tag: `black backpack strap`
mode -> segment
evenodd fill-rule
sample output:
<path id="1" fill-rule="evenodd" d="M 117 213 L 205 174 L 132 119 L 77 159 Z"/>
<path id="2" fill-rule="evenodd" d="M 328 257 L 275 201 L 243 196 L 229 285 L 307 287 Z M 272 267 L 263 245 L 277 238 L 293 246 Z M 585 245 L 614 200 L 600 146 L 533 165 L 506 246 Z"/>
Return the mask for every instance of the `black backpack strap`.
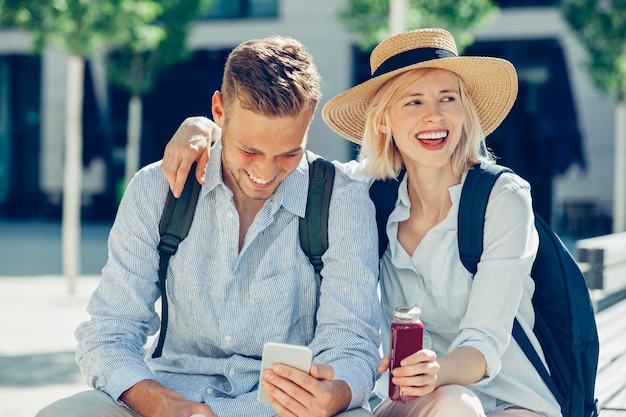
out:
<path id="1" fill-rule="evenodd" d="M 563 394 L 556 384 L 553 377 L 549 373 L 527 335 L 516 318 L 514 320 L 512 332 L 513 337 L 534 367 L 559 404 L 563 405 Z M 536 326 L 541 323 L 542 317 L 536 314 Z"/>
<path id="2" fill-rule="evenodd" d="M 161 325 L 157 347 L 151 357 L 156 358 L 161 356 L 167 328 L 168 316 L 168 306 L 166 290 L 166 283 L 167 273 L 170 257 L 175 254 L 181 241 L 186 238 L 192 223 L 201 186 L 195 179 L 195 171 L 197 163 L 194 163 L 191 168 L 183 190 L 179 198 L 175 198 L 169 189 L 159 226 L 160 240 L 158 247 L 160 256 L 159 265 L 159 287 L 161 295 L 162 310 L 161 315 Z"/>
<path id="3" fill-rule="evenodd" d="M 462 189 L 459 206 L 458 221 L 458 244 L 461 261 L 466 269 L 474 275 L 477 270 L 477 265 L 483 252 L 483 236 L 484 218 L 490 193 L 498 177 L 505 172 L 513 172 L 508 168 L 492 164 L 483 163 L 475 165 L 469 170 Z"/>
<path id="4" fill-rule="evenodd" d="M 398 188 L 405 174 L 404 168 L 397 178 L 393 178 L 384 180 L 375 180 L 370 187 L 369 192 L 370 198 L 374 203 L 376 211 L 376 218 L 379 242 L 379 258 L 381 258 L 386 250 L 389 243 L 388 237 L 386 231 L 387 222 L 390 215 L 394 209 L 398 195 Z"/>
<path id="5" fill-rule="evenodd" d="M 458 220 L 458 242 L 460 258 L 465 268 L 474 275 L 477 270 L 477 266 L 483 251 L 483 238 L 484 218 L 490 193 L 496 181 L 501 174 L 507 172 L 514 172 L 507 168 L 492 164 L 482 163 L 473 166 L 468 172 L 460 198 Z M 513 337 L 555 397 L 560 405 L 562 402 L 562 395 L 517 319 L 514 319 L 512 333 Z M 536 320 L 542 319 L 537 315 Z"/>
<path id="6" fill-rule="evenodd" d="M 309 151 L 305 151 L 309 165 L 309 185 L 305 217 L 300 219 L 300 243 L 303 250 L 308 257 L 316 272 L 320 272 L 323 266 L 321 258 L 328 247 L 328 221 L 330 201 L 334 182 L 335 168 L 331 162 Z"/>

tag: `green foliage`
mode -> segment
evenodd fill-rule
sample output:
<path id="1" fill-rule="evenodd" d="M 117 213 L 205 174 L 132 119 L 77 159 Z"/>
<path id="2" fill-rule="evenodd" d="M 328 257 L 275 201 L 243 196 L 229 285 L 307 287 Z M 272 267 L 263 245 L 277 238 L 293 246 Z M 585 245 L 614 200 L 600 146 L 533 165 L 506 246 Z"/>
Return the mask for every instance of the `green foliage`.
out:
<path id="1" fill-rule="evenodd" d="M 459 52 L 474 41 L 468 30 L 483 23 L 498 9 L 491 0 L 408 0 L 409 9 L 407 15 L 407 29 L 413 29 L 427 27 L 440 27 L 450 31 L 455 35 Z M 369 50 L 389 35 L 389 0 L 344 0 L 346 6 L 339 11 L 339 18 L 346 26 L 348 30 L 359 35 L 359 45 L 364 50 Z"/>
<path id="2" fill-rule="evenodd" d="M 594 85 L 601 91 L 614 96 L 620 101 L 626 100 L 626 0 L 561 0 L 561 11 L 564 17 L 588 52 L 588 59 L 584 65 Z"/>
<path id="3" fill-rule="evenodd" d="M 34 47 L 35 51 L 40 51 L 43 46 L 49 42 L 61 49 L 74 54 L 83 55 L 103 46 L 103 45 L 121 43 L 127 35 L 133 21 L 139 19 L 143 16 L 155 13 L 153 2 L 128 0 L 0 0 L 0 26 L 15 26 L 33 34 L 35 38 Z"/>
<path id="4" fill-rule="evenodd" d="M 111 80 L 115 83 L 128 90 L 133 94 L 140 95 L 151 89 L 158 71 L 188 57 L 189 52 L 186 46 L 187 35 L 192 25 L 197 18 L 208 11 L 211 0 L 160 0 L 157 8 L 153 9 L 157 13 L 142 16 L 145 20 L 136 22 L 123 45 L 110 53 L 107 60 L 108 73 Z"/>
<path id="5" fill-rule="evenodd" d="M 188 52 L 185 46 L 186 37 L 193 22 L 200 14 L 208 11 L 212 0 L 0 0 L 0 26 L 18 27 L 34 35 L 34 49 L 37 53 L 48 43 L 73 54 L 86 55 L 102 48 L 114 51 L 108 61 L 109 75 L 113 81 L 139 95 L 151 88 L 155 72 L 185 58 Z"/>
<path id="6" fill-rule="evenodd" d="M 339 10 L 338 18 L 345 24 L 348 30 L 359 35 L 361 39 L 359 43 L 361 47 L 365 50 L 369 49 L 381 40 L 385 38 L 388 33 L 389 0 L 345 0 L 346 5 L 345 8 Z"/>

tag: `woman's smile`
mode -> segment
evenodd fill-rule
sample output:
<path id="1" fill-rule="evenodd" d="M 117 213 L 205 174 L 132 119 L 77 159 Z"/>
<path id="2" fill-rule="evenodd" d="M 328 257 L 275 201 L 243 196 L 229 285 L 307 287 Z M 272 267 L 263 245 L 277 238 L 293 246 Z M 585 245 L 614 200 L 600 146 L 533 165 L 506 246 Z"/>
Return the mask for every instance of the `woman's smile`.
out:
<path id="1" fill-rule="evenodd" d="M 441 130 L 443 131 L 427 132 L 420 133 L 416 135 L 417 140 L 424 146 L 428 148 L 439 148 L 444 145 L 448 137 L 448 130 Z"/>

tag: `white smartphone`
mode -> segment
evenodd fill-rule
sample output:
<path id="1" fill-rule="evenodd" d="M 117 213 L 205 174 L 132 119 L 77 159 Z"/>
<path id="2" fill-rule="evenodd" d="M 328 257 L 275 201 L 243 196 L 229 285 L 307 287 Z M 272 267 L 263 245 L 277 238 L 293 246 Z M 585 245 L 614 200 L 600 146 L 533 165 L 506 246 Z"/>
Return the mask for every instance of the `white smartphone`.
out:
<path id="1" fill-rule="evenodd" d="M 312 350 L 305 346 L 294 345 L 279 343 L 269 342 L 264 345 L 261 364 L 261 373 L 266 369 L 271 368 L 274 364 L 279 363 L 298 369 L 304 372 L 308 373 L 312 362 Z M 258 401 L 264 403 L 269 403 L 259 381 Z"/>

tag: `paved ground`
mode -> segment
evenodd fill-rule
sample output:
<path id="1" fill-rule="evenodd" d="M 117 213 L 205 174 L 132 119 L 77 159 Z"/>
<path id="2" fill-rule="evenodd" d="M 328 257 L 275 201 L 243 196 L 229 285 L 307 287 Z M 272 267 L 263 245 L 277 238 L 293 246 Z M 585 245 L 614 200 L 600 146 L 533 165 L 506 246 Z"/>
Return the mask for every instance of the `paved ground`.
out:
<path id="1" fill-rule="evenodd" d="M 84 275 L 77 280 L 74 295 L 68 292 L 69 285 L 61 275 L 60 223 L 0 221 L 0 417 L 33 417 L 39 409 L 54 400 L 86 388 L 74 359 L 75 342 L 73 336 L 73 331 L 79 323 L 87 318 L 85 308 L 90 294 L 97 285 L 98 275 L 106 260 L 106 240 L 110 224 L 83 225 L 81 244 L 82 254 L 81 271 Z"/>
<path id="2" fill-rule="evenodd" d="M 0 277 L 7 276 L 25 276 L 62 275 L 61 260 L 61 228 L 60 223 L 39 222 L 12 222 L 0 219 Z M 81 273 L 89 275 L 98 275 L 107 258 L 107 237 L 111 225 L 105 223 L 99 224 L 84 224 L 81 229 Z"/>
<path id="3" fill-rule="evenodd" d="M 75 342 L 73 336 L 73 331 L 80 322 L 86 319 L 85 307 L 89 296 L 97 284 L 98 276 L 86 276 L 78 279 L 75 294 L 69 294 L 65 280 L 59 276 L 49 276 L 23 277 L 0 277 L 0 361 L 0 417 L 33 417 L 39 409 L 54 400 L 86 388 L 74 359 Z"/>

